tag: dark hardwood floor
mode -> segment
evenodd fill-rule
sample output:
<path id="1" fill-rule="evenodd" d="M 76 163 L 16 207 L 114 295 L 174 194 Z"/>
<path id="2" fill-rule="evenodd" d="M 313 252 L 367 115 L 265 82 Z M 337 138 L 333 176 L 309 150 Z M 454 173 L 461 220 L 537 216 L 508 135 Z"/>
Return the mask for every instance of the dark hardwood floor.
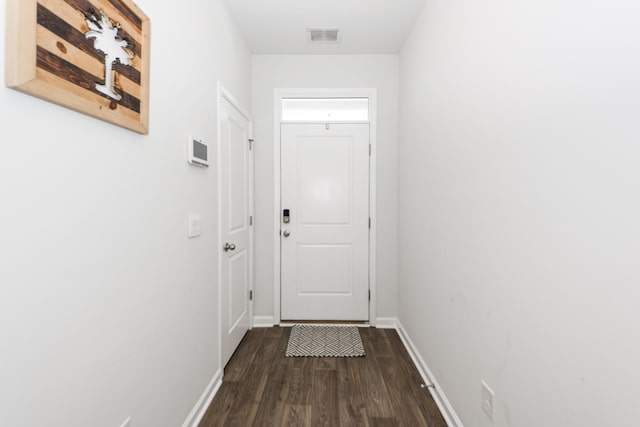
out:
<path id="1" fill-rule="evenodd" d="M 395 330 L 360 328 L 366 356 L 357 358 L 286 358 L 285 353 L 291 328 L 276 327 L 265 329 L 254 329 L 247 334 L 225 369 L 223 384 L 200 423 L 200 427 L 221 426 L 332 426 L 407 426 L 447 427 L 445 422 L 426 388 L 421 388 L 422 380 Z"/>

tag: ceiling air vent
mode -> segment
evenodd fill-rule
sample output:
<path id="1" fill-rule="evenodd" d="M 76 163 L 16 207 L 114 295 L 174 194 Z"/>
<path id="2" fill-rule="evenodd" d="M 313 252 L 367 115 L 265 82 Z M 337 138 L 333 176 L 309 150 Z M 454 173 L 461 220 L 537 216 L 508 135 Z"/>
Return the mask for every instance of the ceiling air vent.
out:
<path id="1" fill-rule="evenodd" d="M 335 28 L 308 28 L 308 39 L 309 43 L 340 43 L 339 29 Z"/>

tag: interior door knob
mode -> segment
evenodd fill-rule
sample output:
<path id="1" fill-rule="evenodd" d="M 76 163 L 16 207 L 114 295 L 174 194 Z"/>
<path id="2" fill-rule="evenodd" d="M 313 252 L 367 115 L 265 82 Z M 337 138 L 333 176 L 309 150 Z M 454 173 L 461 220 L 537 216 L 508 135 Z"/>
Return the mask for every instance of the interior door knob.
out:
<path id="1" fill-rule="evenodd" d="M 283 233 L 284 237 L 288 237 L 290 236 L 290 232 L 289 230 L 285 230 Z"/>
<path id="2" fill-rule="evenodd" d="M 234 244 L 225 243 L 225 246 L 224 244 L 223 248 L 225 252 L 231 251 L 234 251 L 236 249 L 236 245 Z"/>

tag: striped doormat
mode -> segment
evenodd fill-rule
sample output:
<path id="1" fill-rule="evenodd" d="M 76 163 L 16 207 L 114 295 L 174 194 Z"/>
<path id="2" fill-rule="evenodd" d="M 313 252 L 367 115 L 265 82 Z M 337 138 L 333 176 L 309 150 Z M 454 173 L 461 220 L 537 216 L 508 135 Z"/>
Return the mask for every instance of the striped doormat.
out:
<path id="1" fill-rule="evenodd" d="M 304 325 L 294 325 L 289 339 L 286 353 L 286 357 L 361 357 L 365 355 L 363 344 L 357 327 L 353 326 L 333 325 Z"/>

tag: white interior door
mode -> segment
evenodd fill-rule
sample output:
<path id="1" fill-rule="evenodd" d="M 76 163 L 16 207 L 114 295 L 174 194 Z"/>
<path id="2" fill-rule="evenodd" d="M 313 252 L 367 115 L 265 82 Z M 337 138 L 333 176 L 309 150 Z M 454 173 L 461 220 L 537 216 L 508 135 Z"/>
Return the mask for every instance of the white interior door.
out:
<path id="1" fill-rule="evenodd" d="M 221 133 L 219 162 L 221 181 L 220 232 L 222 245 L 221 252 L 221 300 L 222 366 L 226 364 L 250 326 L 250 300 L 249 295 L 251 283 L 251 235 L 250 231 L 251 187 L 251 163 L 249 147 L 249 121 L 224 98 L 221 103 L 220 122 Z"/>
<path id="2" fill-rule="evenodd" d="M 281 319 L 286 320 L 369 320 L 369 124 L 283 124 L 281 130 Z"/>

